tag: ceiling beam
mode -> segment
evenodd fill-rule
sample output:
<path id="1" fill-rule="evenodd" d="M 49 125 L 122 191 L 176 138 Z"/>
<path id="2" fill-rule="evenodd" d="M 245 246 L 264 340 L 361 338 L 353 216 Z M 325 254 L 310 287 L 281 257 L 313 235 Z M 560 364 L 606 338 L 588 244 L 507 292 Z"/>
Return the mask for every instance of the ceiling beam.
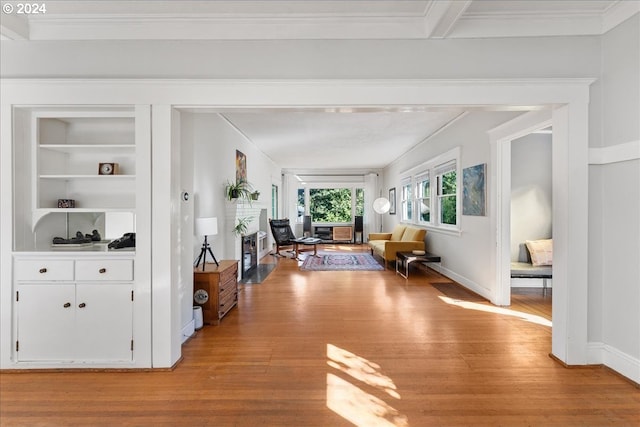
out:
<path id="1" fill-rule="evenodd" d="M 432 0 L 425 14 L 425 29 L 427 38 L 445 38 L 449 34 L 464 12 L 469 7 L 473 0 L 458 1 L 456 0 Z"/>
<path id="2" fill-rule="evenodd" d="M 0 22 L 0 34 L 3 40 L 29 40 L 29 24 L 26 18 L 22 18 L 15 14 L 9 14 L 3 11 L 2 15 L 2 19 Z"/>

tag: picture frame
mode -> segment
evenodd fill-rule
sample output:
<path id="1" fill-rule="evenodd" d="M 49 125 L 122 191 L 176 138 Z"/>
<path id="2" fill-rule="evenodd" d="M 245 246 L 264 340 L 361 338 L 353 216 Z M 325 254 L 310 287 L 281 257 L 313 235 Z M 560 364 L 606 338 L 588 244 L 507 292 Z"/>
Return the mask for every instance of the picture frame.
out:
<path id="1" fill-rule="evenodd" d="M 463 198 L 462 203 L 463 211 L 463 215 L 476 216 L 486 216 L 486 163 L 484 163 L 463 169 Z"/>
<path id="2" fill-rule="evenodd" d="M 240 151 L 236 149 L 236 183 L 247 182 L 247 162 L 246 155 Z"/>
<path id="3" fill-rule="evenodd" d="M 395 215 L 396 213 L 396 188 L 394 187 L 390 189 L 389 190 L 389 199 L 390 205 L 389 214 L 391 215 Z"/>

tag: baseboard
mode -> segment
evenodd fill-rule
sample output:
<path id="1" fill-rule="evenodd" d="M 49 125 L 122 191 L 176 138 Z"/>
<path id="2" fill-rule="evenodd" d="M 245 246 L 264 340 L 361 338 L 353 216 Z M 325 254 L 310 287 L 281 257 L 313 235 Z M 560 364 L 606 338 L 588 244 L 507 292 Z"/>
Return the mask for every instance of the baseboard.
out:
<path id="1" fill-rule="evenodd" d="M 640 384 L 640 359 L 635 358 L 609 345 L 599 342 L 588 342 L 587 356 L 589 364 L 601 364 L 609 368 L 637 384 Z"/>
<path id="2" fill-rule="evenodd" d="M 587 354 L 587 364 L 592 365 L 603 365 L 612 370 L 636 384 L 640 384 L 640 359 L 635 358 L 607 344 L 595 342 L 588 343 Z M 429 264 L 430 267 L 447 277 L 466 287 L 477 294 L 491 301 L 490 292 L 476 283 L 460 275 L 437 264 Z"/>
<path id="3" fill-rule="evenodd" d="M 467 288 L 473 292 L 485 298 L 490 301 L 492 300 L 491 292 L 487 289 L 469 279 L 454 272 L 438 264 L 434 263 L 429 263 L 428 266 L 433 269 L 437 271 L 443 275 L 453 280 Z"/>
<path id="4" fill-rule="evenodd" d="M 195 322 L 192 318 L 192 320 L 182 328 L 182 339 L 181 344 L 184 344 L 195 332 Z"/>

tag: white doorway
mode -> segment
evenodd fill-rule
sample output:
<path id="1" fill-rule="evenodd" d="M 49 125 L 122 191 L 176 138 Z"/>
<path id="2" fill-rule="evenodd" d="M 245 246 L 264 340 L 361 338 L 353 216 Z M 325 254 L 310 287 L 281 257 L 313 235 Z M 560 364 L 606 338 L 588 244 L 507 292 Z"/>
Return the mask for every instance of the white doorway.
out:
<path id="1" fill-rule="evenodd" d="M 501 306 L 509 306 L 511 302 L 511 279 L 510 275 L 511 265 L 511 208 L 512 202 L 511 198 L 512 188 L 512 142 L 536 131 L 552 126 L 551 110 L 544 110 L 525 114 L 490 132 L 492 144 L 492 156 L 495 161 L 495 181 L 496 205 L 495 228 L 497 232 L 496 241 L 496 291 L 492 302 Z"/>

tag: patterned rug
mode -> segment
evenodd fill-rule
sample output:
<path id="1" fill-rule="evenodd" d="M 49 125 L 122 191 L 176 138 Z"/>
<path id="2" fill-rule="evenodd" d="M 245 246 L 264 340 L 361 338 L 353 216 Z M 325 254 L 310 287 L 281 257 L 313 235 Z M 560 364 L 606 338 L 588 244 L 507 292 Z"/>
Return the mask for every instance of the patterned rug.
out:
<path id="1" fill-rule="evenodd" d="M 384 267 L 377 262 L 373 256 L 367 253 L 333 253 L 329 254 L 321 253 L 316 256 L 308 255 L 301 266 L 301 270 L 316 271 L 365 271 L 384 270 Z"/>

